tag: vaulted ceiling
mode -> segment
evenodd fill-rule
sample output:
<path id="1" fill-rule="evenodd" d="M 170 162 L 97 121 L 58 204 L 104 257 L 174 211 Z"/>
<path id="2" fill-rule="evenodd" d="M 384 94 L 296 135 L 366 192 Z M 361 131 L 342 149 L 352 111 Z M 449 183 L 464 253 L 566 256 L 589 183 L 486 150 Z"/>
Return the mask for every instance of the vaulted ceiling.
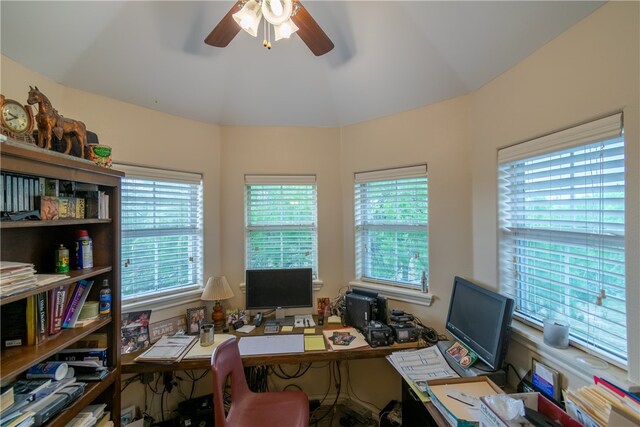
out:
<path id="1" fill-rule="evenodd" d="M 427 105 L 472 92 L 503 73 L 602 5 L 601 1 L 303 1 L 304 6 L 335 44 L 335 48 L 324 56 L 315 57 L 298 37 L 274 42 L 271 51 L 262 47 L 261 40 L 241 31 L 225 49 L 205 45 L 203 40 L 233 5 L 234 1 L 16 1 L 1 0 L 0 5 L 2 54 L 64 85 L 171 114 L 213 124 L 338 127 Z"/>

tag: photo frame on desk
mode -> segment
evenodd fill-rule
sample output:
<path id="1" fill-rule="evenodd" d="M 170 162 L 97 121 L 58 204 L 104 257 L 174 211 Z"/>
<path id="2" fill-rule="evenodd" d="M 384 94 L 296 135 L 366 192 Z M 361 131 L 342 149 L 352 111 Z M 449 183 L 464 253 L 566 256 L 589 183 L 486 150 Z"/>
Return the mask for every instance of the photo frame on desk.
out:
<path id="1" fill-rule="evenodd" d="M 534 358 L 532 358 L 531 381 L 535 389 L 538 389 L 543 394 L 557 401 L 561 401 L 562 397 L 560 382 L 560 372 L 550 367 Z"/>
<path id="2" fill-rule="evenodd" d="M 207 322 L 207 307 L 205 306 L 198 307 L 190 308 L 186 310 L 186 317 L 187 331 L 186 331 L 188 335 L 199 335 L 200 326 Z"/>

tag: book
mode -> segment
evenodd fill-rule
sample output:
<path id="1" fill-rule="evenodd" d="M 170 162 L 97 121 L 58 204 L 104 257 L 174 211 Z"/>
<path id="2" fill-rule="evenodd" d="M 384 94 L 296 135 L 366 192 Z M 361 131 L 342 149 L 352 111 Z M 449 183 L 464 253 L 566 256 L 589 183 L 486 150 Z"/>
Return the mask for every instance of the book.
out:
<path id="1" fill-rule="evenodd" d="M 31 401 L 41 398 L 47 395 L 44 390 L 51 384 L 52 380 L 48 378 L 43 379 L 20 379 L 11 384 L 13 385 L 15 400 L 20 401 L 22 400 Z"/>
<path id="2" fill-rule="evenodd" d="M 49 335 L 52 336 L 60 333 L 62 327 L 66 295 L 69 287 L 68 285 L 63 285 L 49 290 L 48 292 L 49 296 L 48 306 L 49 310 Z"/>
<path id="3" fill-rule="evenodd" d="M 69 303 L 66 309 L 62 326 L 64 328 L 72 328 L 75 324 L 78 318 L 81 309 L 93 284 L 93 280 L 80 280 L 77 284 Z"/>
<path id="4" fill-rule="evenodd" d="M 1 414 L 13 405 L 15 401 L 14 398 L 14 389 L 12 385 L 11 385 L 4 389 L 0 393 L 0 414 Z"/>
<path id="5" fill-rule="evenodd" d="M 107 356 L 107 347 L 101 348 L 68 348 L 60 350 L 56 355 L 56 360 L 59 361 L 71 362 L 76 361 L 99 361 L 101 366 L 106 366 Z"/>
<path id="6" fill-rule="evenodd" d="M 26 344 L 31 346 L 36 344 L 36 325 L 37 321 L 36 304 L 36 298 L 34 294 L 26 298 L 26 327 L 27 337 Z"/>
<path id="7" fill-rule="evenodd" d="M 25 315 L 27 308 L 27 299 L 22 299 L 2 306 L 2 320 L 0 323 L 0 327 L 2 343 L 3 348 L 26 345 L 27 339 L 27 332 Z"/>
<path id="8" fill-rule="evenodd" d="M 36 303 L 36 339 L 38 345 L 46 341 L 48 337 L 47 312 L 47 294 L 45 291 L 35 295 Z"/>

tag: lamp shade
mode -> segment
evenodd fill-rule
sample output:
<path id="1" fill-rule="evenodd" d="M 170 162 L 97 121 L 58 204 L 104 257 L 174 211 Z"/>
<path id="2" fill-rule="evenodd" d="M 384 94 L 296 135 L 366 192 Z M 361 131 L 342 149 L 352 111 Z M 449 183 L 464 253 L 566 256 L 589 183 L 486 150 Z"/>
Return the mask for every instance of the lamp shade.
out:
<path id="1" fill-rule="evenodd" d="M 262 15 L 262 10 L 259 4 L 256 0 L 249 0 L 242 8 L 240 11 L 233 14 L 233 18 L 240 27 L 254 37 L 257 37 L 258 28 Z"/>
<path id="2" fill-rule="evenodd" d="M 211 301 L 219 301 L 228 299 L 233 297 L 234 295 L 225 276 L 218 276 L 214 277 L 210 277 L 208 280 L 200 300 Z"/>

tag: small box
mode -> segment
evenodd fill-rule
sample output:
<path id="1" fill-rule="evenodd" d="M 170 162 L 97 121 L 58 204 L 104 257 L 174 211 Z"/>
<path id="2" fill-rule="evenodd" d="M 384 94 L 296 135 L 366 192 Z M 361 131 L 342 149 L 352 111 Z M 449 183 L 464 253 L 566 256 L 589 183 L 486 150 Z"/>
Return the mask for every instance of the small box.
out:
<path id="1" fill-rule="evenodd" d="M 38 200 L 40 215 L 41 220 L 55 220 L 59 219 L 58 208 L 58 198 L 53 196 L 41 196 Z"/>
<path id="2" fill-rule="evenodd" d="M 58 219 L 74 219 L 76 214 L 76 199 L 72 197 L 58 197 Z"/>
<path id="3" fill-rule="evenodd" d="M 508 396 L 517 399 L 522 400 L 525 406 L 538 412 L 550 418 L 564 427 L 581 427 L 581 424 L 571 417 L 564 411 L 540 393 L 535 392 L 525 393 L 511 394 Z M 509 427 L 514 424 L 502 419 L 487 403 L 486 399 L 483 397 L 479 399 L 481 400 L 480 410 L 482 415 L 480 425 L 482 427 Z"/>
<path id="4" fill-rule="evenodd" d="M 452 378 L 432 380 L 427 381 L 427 391 L 432 402 L 449 424 L 455 427 L 476 427 L 480 425 L 480 397 L 488 395 L 504 393 L 495 383 L 485 376 L 478 376 L 476 377 Z M 473 405 L 466 403 L 455 397 L 461 394 L 472 397 L 474 401 Z"/>

